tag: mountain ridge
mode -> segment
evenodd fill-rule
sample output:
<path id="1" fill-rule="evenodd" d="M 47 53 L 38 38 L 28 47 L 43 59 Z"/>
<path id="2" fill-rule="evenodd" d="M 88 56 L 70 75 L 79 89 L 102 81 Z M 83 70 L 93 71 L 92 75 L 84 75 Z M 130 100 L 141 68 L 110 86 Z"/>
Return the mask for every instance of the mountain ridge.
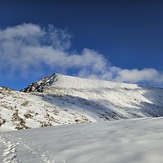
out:
<path id="1" fill-rule="evenodd" d="M 21 90 L 21 92 L 5 88 L 0 86 L 0 131 L 5 130 L 14 130 L 34 128 L 67 124 L 99 122 L 116 120 L 123 119 L 139 118 L 150 117 L 158 117 L 163 116 L 163 88 L 145 87 L 135 84 L 119 83 L 107 81 L 85 79 L 57 74 L 52 74 L 41 79 L 35 82 L 30 84 L 25 88 Z"/>

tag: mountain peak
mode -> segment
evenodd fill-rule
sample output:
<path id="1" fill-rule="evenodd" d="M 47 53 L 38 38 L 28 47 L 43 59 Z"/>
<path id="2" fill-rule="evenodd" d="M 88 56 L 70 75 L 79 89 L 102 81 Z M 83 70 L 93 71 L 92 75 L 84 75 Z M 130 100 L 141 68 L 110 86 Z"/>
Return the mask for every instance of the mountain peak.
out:
<path id="1" fill-rule="evenodd" d="M 49 75 L 44 77 L 38 81 L 32 83 L 27 86 L 26 88 L 22 89 L 21 88 L 21 92 L 27 92 L 25 93 L 34 92 L 44 92 L 45 88 L 45 86 L 50 86 L 53 82 L 57 81 L 56 76 L 58 76 L 54 73 L 55 74 Z"/>

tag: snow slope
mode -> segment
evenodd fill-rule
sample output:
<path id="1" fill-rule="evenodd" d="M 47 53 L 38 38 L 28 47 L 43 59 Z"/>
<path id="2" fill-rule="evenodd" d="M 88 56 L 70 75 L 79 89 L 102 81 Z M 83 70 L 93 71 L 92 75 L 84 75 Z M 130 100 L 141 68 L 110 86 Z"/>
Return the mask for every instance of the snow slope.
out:
<path id="1" fill-rule="evenodd" d="M 51 127 L 18 131 L 4 132 L 0 133 L 0 162 L 5 163 L 7 162 L 12 163 L 44 163 L 42 162 L 49 163 L 106 163 L 163 163 L 163 157 L 162 153 L 163 149 L 163 118 L 141 118 L 143 119 L 122 120 L 111 122 L 71 125 Z"/>
<path id="2" fill-rule="evenodd" d="M 22 90 L 28 90 L 29 93 L 20 92 L 11 90 L 7 88 L 0 87 L 0 131 L 9 130 L 16 130 L 58 125 L 65 124 L 84 123 L 108 121 L 123 119 L 135 118 L 154 117 L 159 117 L 163 115 L 163 89 L 159 88 L 142 87 L 135 84 L 128 84 L 97 80 L 91 80 L 67 76 L 62 75 L 58 74 L 54 74 L 44 78 L 37 82 L 30 84 L 28 88 Z M 35 90 L 36 86 L 38 88 Z"/>

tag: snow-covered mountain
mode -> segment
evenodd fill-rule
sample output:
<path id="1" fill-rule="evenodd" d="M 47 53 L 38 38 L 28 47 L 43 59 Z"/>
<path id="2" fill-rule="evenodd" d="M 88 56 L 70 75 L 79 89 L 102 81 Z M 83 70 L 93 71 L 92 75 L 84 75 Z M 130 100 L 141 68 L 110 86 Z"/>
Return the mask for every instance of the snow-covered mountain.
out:
<path id="1" fill-rule="evenodd" d="M 0 130 L 10 130 L 34 128 L 48 126 L 52 126 L 64 124 L 84 123 L 108 121 L 123 119 L 135 118 L 154 117 L 158 117 L 163 116 L 163 89 L 159 88 L 155 88 L 145 87 L 134 84 L 116 83 L 107 81 L 83 79 L 81 78 L 66 76 L 58 74 L 53 74 L 31 84 L 26 88 L 22 89 L 21 92 L 12 90 L 4 87 L 0 87 Z"/>

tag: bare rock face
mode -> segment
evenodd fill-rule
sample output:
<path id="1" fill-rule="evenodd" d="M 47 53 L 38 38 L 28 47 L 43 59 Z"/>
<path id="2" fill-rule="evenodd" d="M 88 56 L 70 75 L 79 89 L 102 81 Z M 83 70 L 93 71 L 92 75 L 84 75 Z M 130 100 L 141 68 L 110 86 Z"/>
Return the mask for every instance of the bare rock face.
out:
<path id="1" fill-rule="evenodd" d="M 57 76 L 55 73 L 49 76 L 47 76 L 36 82 L 34 82 L 30 84 L 25 88 L 20 91 L 23 92 L 27 92 L 25 93 L 34 92 L 44 92 L 44 90 L 45 86 L 49 86 L 50 85 L 54 82 L 57 81 L 56 75 Z"/>

